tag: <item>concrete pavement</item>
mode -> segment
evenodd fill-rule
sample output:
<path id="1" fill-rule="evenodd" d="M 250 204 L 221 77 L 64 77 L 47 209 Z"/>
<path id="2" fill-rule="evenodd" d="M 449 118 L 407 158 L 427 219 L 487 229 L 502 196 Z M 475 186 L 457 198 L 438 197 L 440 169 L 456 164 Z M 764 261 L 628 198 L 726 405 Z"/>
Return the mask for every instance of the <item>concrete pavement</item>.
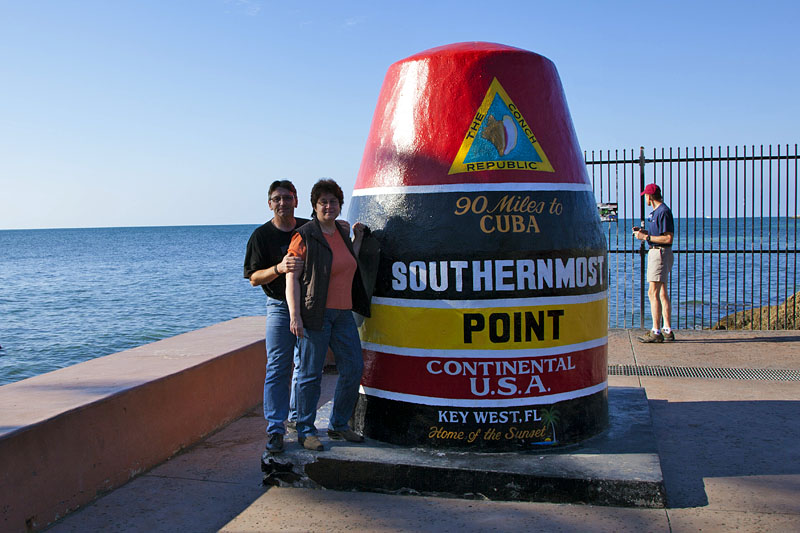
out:
<path id="1" fill-rule="evenodd" d="M 392 494 L 342 492 L 304 488 L 263 488 L 259 464 L 264 442 L 264 424 L 259 407 L 193 447 L 55 524 L 49 531 L 431 531 L 516 531 L 533 528 L 544 531 L 800 531 L 800 382 L 611 375 L 609 387 L 644 387 L 648 398 L 667 495 L 667 509 L 653 509 L 456 499 Z M 622 365 L 800 370 L 800 332 L 677 331 L 678 343 L 655 345 L 638 344 L 634 330 L 612 330 L 609 334 L 609 365 Z M 326 376 L 322 402 L 330 398 L 334 376 Z"/>

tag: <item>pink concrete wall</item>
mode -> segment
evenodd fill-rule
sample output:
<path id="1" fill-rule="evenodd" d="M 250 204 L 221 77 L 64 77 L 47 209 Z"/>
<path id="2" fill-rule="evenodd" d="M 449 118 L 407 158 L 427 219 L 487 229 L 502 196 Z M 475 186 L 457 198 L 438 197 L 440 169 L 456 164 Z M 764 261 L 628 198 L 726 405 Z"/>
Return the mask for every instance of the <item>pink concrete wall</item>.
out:
<path id="1" fill-rule="evenodd" d="M 237 319 L 0 387 L 0 531 L 39 529 L 154 466 L 239 416 L 262 401 L 265 358 L 264 342 L 264 316 Z"/>

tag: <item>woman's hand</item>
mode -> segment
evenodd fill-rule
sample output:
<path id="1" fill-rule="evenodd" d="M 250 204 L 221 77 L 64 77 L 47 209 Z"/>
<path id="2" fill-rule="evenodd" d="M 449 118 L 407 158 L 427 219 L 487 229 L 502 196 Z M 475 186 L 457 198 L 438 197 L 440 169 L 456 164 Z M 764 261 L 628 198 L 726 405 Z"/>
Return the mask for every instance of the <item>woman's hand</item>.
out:
<path id="1" fill-rule="evenodd" d="M 290 317 L 290 331 L 298 338 L 303 338 L 304 329 L 303 324 L 302 318 L 300 316 Z"/>
<path id="2" fill-rule="evenodd" d="M 356 257 L 358 257 L 365 232 L 366 227 L 362 222 L 357 222 L 352 226 L 353 232 L 353 249 Z"/>

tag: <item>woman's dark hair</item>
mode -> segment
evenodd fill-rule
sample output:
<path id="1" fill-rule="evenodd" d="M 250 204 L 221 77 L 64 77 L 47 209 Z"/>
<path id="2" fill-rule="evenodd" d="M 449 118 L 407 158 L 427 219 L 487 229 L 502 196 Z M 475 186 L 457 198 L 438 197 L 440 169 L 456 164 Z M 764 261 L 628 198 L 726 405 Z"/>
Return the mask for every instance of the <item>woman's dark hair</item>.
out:
<path id="1" fill-rule="evenodd" d="M 283 188 L 292 192 L 296 198 L 297 194 L 296 189 L 292 182 L 288 180 L 276 180 L 270 185 L 268 193 L 268 197 L 271 197 L 273 192 L 278 188 Z"/>
<path id="2" fill-rule="evenodd" d="M 319 198 L 323 194 L 332 194 L 338 199 L 340 208 L 344 205 L 342 188 L 332 179 L 326 178 L 317 181 L 311 190 L 312 218 L 316 218 L 316 214 L 314 208 Z"/>

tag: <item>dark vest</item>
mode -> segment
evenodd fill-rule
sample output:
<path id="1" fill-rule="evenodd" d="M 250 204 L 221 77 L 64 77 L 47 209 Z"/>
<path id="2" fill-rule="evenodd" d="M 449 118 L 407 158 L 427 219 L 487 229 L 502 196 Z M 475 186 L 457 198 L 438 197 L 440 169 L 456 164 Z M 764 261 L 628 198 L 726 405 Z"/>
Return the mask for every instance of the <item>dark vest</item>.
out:
<path id="1" fill-rule="evenodd" d="M 319 221 L 315 218 L 296 230 L 302 237 L 307 249 L 304 270 L 300 281 L 301 301 L 301 315 L 304 327 L 313 330 L 321 330 L 323 325 L 333 254 L 322 232 Z M 355 255 L 351 242 L 340 226 L 336 224 L 337 229 L 352 256 L 356 259 L 357 268 L 353 279 L 351 293 L 353 306 L 352 310 L 366 317 L 370 317 L 370 306 L 368 294 L 363 281 L 358 259 Z"/>

